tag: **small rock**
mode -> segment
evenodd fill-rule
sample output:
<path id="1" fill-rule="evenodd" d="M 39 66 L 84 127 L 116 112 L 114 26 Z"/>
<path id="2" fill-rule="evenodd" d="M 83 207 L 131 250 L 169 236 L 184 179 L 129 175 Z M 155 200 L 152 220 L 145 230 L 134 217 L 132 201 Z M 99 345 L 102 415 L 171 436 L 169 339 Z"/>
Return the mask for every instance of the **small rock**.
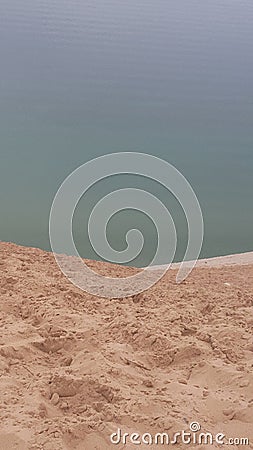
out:
<path id="1" fill-rule="evenodd" d="M 51 398 L 51 402 L 55 407 L 59 402 L 60 397 L 59 397 L 58 393 L 53 393 L 52 397 Z"/>
<path id="2" fill-rule="evenodd" d="M 188 383 L 187 379 L 186 378 L 182 378 L 177 381 L 181 384 L 187 385 Z"/>
<path id="3" fill-rule="evenodd" d="M 230 408 L 223 410 L 223 414 L 226 416 L 231 416 L 235 414 L 235 410 L 233 408 Z"/>
<path id="4" fill-rule="evenodd" d="M 144 380 L 143 383 L 143 385 L 149 388 L 150 388 L 154 387 L 153 382 L 150 380 Z"/>
<path id="5" fill-rule="evenodd" d="M 208 397 L 209 393 L 209 391 L 204 389 L 203 392 L 203 394 L 202 394 L 204 398 Z"/>

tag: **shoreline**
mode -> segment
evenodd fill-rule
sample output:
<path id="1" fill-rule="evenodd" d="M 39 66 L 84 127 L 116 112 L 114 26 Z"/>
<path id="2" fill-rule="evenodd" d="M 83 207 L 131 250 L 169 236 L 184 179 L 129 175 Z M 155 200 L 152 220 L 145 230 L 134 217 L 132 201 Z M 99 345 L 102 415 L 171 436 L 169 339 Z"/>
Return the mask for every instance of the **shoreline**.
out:
<path id="1" fill-rule="evenodd" d="M 234 266 L 249 265 L 253 264 L 253 251 L 249 251 L 247 252 L 239 253 L 213 257 L 207 258 L 198 259 L 194 267 L 207 268 L 217 268 L 221 267 Z M 21 249 L 26 250 L 34 250 L 49 254 L 53 254 L 53 252 L 42 249 L 38 247 L 26 246 L 13 242 L 1 241 L 0 239 L 0 244 L 10 246 L 14 246 Z M 149 266 L 149 270 L 157 270 L 162 268 L 166 266 L 166 264 L 162 264 L 160 265 Z M 171 264 L 171 268 L 174 269 L 178 268 L 183 262 L 176 262 Z M 96 263 L 113 264 L 125 267 L 119 264 L 106 262 L 97 260 L 89 260 Z M 127 268 L 136 268 L 131 266 L 124 266 Z M 88 260 L 88 258 L 81 258 Z"/>
<path id="2" fill-rule="evenodd" d="M 243 253 L 233 254 L 200 259 L 195 264 L 194 268 L 220 268 L 230 266 L 236 266 L 249 265 L 253 264 L 253 251 Z M 167 265 L 157 265 L 150 267 L 150 270 L 159 270 Z M 172 263 L 171 266 L 172 269 L 177 269 L 183 262 L 178 262 L 176 263 Z"/>

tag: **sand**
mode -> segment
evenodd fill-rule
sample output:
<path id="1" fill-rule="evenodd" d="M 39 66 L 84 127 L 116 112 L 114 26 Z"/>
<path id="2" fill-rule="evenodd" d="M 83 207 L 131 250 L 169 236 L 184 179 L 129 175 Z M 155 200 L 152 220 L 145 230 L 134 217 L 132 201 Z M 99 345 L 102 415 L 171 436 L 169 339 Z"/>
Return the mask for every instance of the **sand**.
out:
<path id="1" fill-rule="evenodd" d="M 196 262 L 195 266 L 198 268 L 199 267 L 205 267 L 209 268 L 214 267 L 220 268 L 219 267 L 239 265 L 253 265 L 253 252 L 244 252 L 246 253 L 235 254 L 223 256 L 208 258 L 200 259 Z M 172 263 L 171 268 L 174 269 L 172 268 L 178 269 L 181 264 L 182 263 Z M 157 266 L 153 266 L 152 265 L 151 270 L 158 269 L 165 266 L 160 265 Z"/>
<path id="2" fill-rule="evenodd" d="M 20 247 L 14 244 L 0 243 L 1 288 L 0 385 L 1 389 L 0 410 L 0 450 L 96 450 L 145 448 L 164 449 L 168 445 L 126 444 L 113 445 L 109 436 L 119 429 L 127 433 L 151 433 L 165 432 L 170 435 L 181 430 L 189 430 L 190 422 L 199 422 L 202 432 L 223 433 L 228 437 L 249 438 L 249 447 L 253 448 L 253 314 L 253 265 L 252 260 L 223 265 L 221 260 L 217 266 L 199 265 L 181 285 L 175 283 L 175 270 L 170 270 L 157 285 L 146 292 L 132 298 L 118 299 L 103 299 L 86 294 L 71 284 L 60 272 L 51 254 L 38 249 Z M 93 267 L 114 275 L 134 271 L 91 261 Z M 212 445 L 177 443 L 176 448 L 208 449 L 217 447 L 216 443 Z M 246 448 L 242 445 L 226 445 L 226 448 Z"/>

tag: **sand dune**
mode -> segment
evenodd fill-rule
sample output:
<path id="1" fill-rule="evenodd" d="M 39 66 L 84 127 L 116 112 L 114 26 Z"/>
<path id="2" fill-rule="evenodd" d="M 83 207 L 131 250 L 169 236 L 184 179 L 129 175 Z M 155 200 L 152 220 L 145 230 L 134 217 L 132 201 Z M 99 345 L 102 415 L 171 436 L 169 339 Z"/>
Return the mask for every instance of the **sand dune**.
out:
<path id="1" fill-rule="evenodd" d="M 0 450 L 97 450 L 145 448 L 160 449 L 169 447 L 161 444 L 150 446 L 144 443 L 136 445 L 129 441 L 115 445 L 110 440 L 110 435 L 119 429 L 127 433 L 148 433 L 152 436 L 161 431 L 171 436 L 179 430 L 189 431 L 190 422 L 199 422 L 202 432 L 224 433 L 227 438 L 248 438 L 253 449 L 253 346 L 253 263 L 194 269 L 189 278 L 179 286 L 175 281 L 175 271 L 169 271 L 158 284 L 146 292 L 132 298 L 118 299 L 103 299 L 86 294 L 71 284 L 59 271 L 52 254 L 36 249 L 20 247 L 13 244 L 1 243 L 1 288 L 0 385 L 1 389 L 0 412 Z M 134 270 L 92 262 L 93 267 L 112 275 L 126 273 Z M 187 445 L 180 442 L 175 447 L 184 448 L 210 449 L 218 445 L 191 444 Z M 242 445 L 226 445 L 226 448 L 246 448 Z"/>

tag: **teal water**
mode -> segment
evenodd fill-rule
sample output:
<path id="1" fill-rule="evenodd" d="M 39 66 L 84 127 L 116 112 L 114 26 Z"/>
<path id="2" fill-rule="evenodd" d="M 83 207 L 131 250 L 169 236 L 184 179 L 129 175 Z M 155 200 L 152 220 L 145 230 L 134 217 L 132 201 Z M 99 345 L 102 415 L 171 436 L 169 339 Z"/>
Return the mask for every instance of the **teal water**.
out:
<path id="1" fill-rule="evenodd" d="M 0 6 L 0 149 L 1 155 L 0 178 L 1 219 L 0 226 L 0 240 L 49 249 L 48 220 L 51 203 L 60 184 L 71 171 L 91 158 L 112 152 L 125 151 L 145 152 L 164 159 L 177 167 L 190 182 L 198 197 L 203 211 L 205 234 L 202 256 L 206 257 L 253 250 L 253 211 L 252 204 L 253 182 L 253 4 L 251 0 L 159 0 L 155 1 L 111 0 L 86 0 L 2 0 Z M 85 226 L 89 212 L 96 201 L 107 192 L 118 187 L 132 186 L 143 187 L 143 178 L 126 176 L 106 180 L 79 203 L 74 220 L 74 232 L 80 251 L 86 257 L 97 258 L 88 242 Z M 142 214 L 126 211 L 112 219 L 108 232 L 109 240 L 118 250 L 125 247 L 124 234 L 131 227 L 141 227 L 146 238 L 146 248 L 135 264 L 146 264 L 155 248 L 156 239 L 154 227 Z M 159 197 L 172 210 L 179 235 L 179 244 L 176 259 L 181 259 L 187 242 L 185 218 L 175 200 L 161 186 L 145 181 L 144 186 Z M 164 254 L 161 263 L 167 261 Z"/>

